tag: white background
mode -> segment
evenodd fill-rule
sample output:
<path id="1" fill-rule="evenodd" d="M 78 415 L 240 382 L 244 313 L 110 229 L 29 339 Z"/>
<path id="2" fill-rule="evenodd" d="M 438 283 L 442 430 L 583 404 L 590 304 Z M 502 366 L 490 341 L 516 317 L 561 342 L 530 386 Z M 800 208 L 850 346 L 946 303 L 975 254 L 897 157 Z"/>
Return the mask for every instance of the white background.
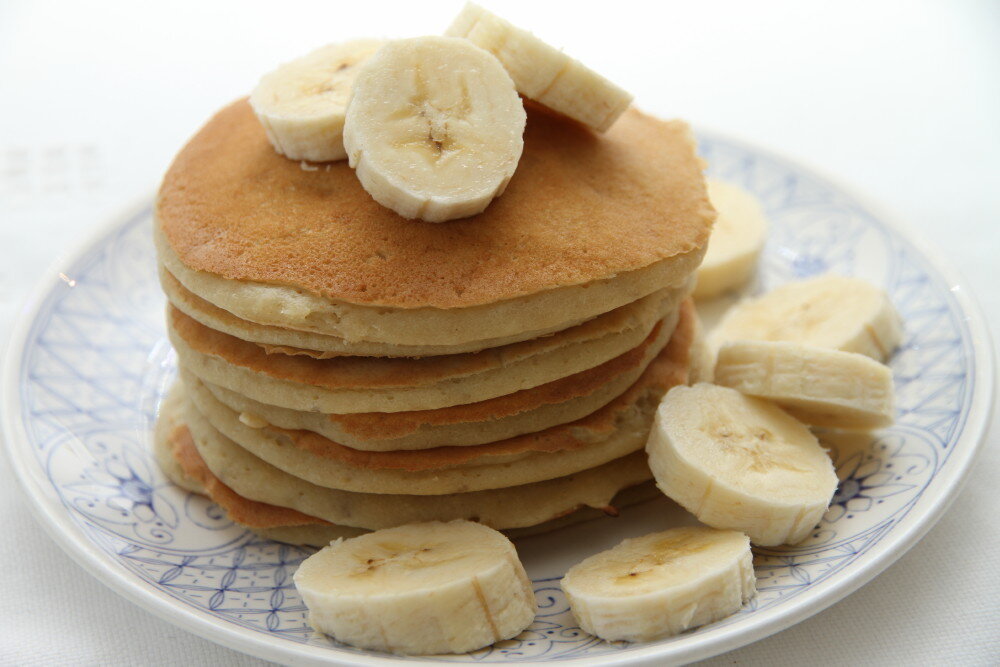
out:
<path id="1" fill-rule="evenodd" d="M 486 5 L 581 59 L 635 93 L 637 104 L 662 116 L 674 116 L 772 149 L 815 168 L 865 196 L 960 270 L 996 329 L 1000 314 L 1000 1 L 696 2 L 493 2 Z M 4 341 L 24 299 L 50 263 L 123 209 L 151 193 L 176 150 L 216 108 L 248 92 L 267 69 L 325 43 L 360 36 L 408 36 L 441 32 L 460 7 L 460 1 L 172 2 L 0 2 L 0 336 Z M 719 658 L 711 664 L 986 664 L 1000 662 L 1000 579 L 997 486 L 1000 474 L 996 427 L 978 465 L 949 513 L 923 541 L 884 574 L 844 601 L 785 632 Z M 114 596 L 62 553 L 36 524 L 6 464 L 0 456 L 0 664 L 255 664 L 252 659 L 187 634 Z"/>

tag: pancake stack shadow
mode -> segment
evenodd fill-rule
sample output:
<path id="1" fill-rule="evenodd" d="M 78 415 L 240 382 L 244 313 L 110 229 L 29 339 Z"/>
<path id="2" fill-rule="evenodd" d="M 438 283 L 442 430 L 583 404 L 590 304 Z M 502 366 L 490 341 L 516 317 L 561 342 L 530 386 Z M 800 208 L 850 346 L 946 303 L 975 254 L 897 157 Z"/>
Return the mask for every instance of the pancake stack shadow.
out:
<path id="1" fill-rule="evenodd" d="M 530 108 L 522 162 L 506 193 L 478 217 L 439 225 L 404 220 L 371 201 L 343 162 L 308 171 L 273 152 L 244 100 L 221 111 L 181 152 L 165 178 L 157 205 L 155 230 L 162 286 L 168 298 L 167 328 L 179 362 L 179 382 L 160 410 L 155 448 L 159 464 L 177 484 L 212 497 L 235 521 L 270 539 L 319 546 L 339 537 L 416 521 L 471 519 L 516 535 L 541 531 L 604 514 L 655 495 L 643 448 L 660 398 L 672 386 L 688 383 L 696 370 L 698 325 L 689 296 L 713 217 L 688 128 L 629 111 L 608 135 L 597 137 L 568 121 Z"/>

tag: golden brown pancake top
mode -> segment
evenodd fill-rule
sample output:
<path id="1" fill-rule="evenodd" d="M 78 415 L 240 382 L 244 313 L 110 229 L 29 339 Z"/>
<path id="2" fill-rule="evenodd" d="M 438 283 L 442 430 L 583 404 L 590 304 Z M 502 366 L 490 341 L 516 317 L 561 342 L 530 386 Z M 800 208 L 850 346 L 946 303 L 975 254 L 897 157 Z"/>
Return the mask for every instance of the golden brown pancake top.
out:
<path id="1" fill-rule="evenodd" d="M 695 332 L 695 318 L 693 303 L 687 299 L 681 306 L 681 318 L 670 342 L 650 364 L 638 381 L 623 394 L 599 410 L 577 421 L 487 444 L 471 446 L 449 446 L 420 450 L 376 452 L 356 450 L 333 441 L 313 431 L 284 429 L 270 425 L 266 429 L 280 435 L 290 444 L 318 456 L 338 460 L 357 467 L 375 469 L 398 469 L 410 471 L 434 470 L 472 463 L 479 459 L 529 452 L 553 452 L 575 450 L 594 444 L 595 440 L 614 431 L 618 426 L 622 412 L 631 408 L 652 392 L 657 398 L 674 386 L 687 383 L 691 345 Z"/>
<path id="2" fill-rule="evenodd" d="M 324 164 L 313 172 L 275 153 L 245 99 L 224 108 L 182 149 L 164 178 L 157 204 L 157 216 L 170 245 L 186 266 L 231 279 L 294 287 L 332 299 L 358 304 L 406 308 L 422 307 L 455 308 L 491 303 L 568 285 L 578 285 L 646 267 L 668 258 L 702 250 L 714 219 L 688 125 L 679 121 L 665 122 L 630 108 L 607 134 L 600 135 L 529 104 L 523 158 L 505 193 L 476 217 L 438 224 L 407 220 L 375 202 L 364 190 L 346 161 Z"/>

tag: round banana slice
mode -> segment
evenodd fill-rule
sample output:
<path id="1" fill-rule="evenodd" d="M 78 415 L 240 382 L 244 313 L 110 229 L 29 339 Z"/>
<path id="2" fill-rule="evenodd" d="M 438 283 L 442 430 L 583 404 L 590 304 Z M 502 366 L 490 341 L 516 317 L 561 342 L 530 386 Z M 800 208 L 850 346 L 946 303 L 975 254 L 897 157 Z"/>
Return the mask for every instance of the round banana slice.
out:
<path id="1" fill-rule="evenodd" d="M 450 37 L 423 37 L 390 42 L 365 64 L 355 81 L 344 130 L 344 142 L 351 167 L 355 169 L 363 187 L 378 202 L 405 217 L 440 222 L 478 214 L 504 190 L 514 172 L 522 152 L 526 112 L 510 78 L 497 59 L 466 40 Z"/>
<path id="2" fill-rule="evenodd" d="M 347 540 L 337 540 L 304 561 L 294 575 L 294 583 L 309 610 L 309 624 L 315 629 L 345 643 L 362 648 L 411 655 L 468 652 L 518 635 L 533 622 L 537 607 L 532 587 L 510 541 L 497 531 L 477 523 L 460 521 L 413 524 L 380 530 Z"/>
<path id="3" fill-rule="evenodd" d="M 583 630 L 606 640 L 648 641 L 676 634 L 723 618 L 735 612 L 755 594 L 755 578 L 749 540 L 742 532 L 701 527 L 682 527 L 626 540 L 613 548 L 590 557 L 569 569 L 561 583 L 574 616 Z"/>
<path id="4" fill-rule="evenodd" d="M 705 256 L 697 271 L 697 284 L 693 294 L 696 299 L 706 299 L 713 298 L 747 283 L 753 275 L 765 241 L 768 224 L 761 205 L 756 197 L 737 185 L 710 179 L 707 184 L 709 198 L 718 214 Z"/>
<path id="5" fill-rule="evenodd" d="M 465 38 L 496 56 L 509 73 L 520 93 L 552 109 L 602 132 L 606 131 L 629 106 L 633 96 L 576 60 L 542 41 L 529 32 L 519 28 L 470 1 L 466 5 L 444 34 Z"/>
<path id="6" fill-rule="evenodd" d="M 280 67 L 264 76 L 250 96 L 250 104 L 264 128 L 269 140 L 277 152 L 291 159 L 318 162 L 340 160 L 347 157 L 342 138 L 346 109 L 353 82 L 362 64 L 384 44 L 383 40 L 364 39 L 325 46 Z"/>
<path id="7" fill-rule="evenodd" d="M 828 274 L 800 282 L 788 283 L 760 297 L 742 302 L 727 313 L 711 336 L 713 347 L 718 348 L 727 341 L 742 340 L 787 341 L 863 354 L 879 361 L 885 361 L 902 340 L 902 321 L 884 291 L 860 279 Z"/>
<path id="8" fill-rule="evenodd" d="M 699 383 L 691 387 L 675 387 L 663 398 L 646 449 L 651 470 L 661 491 L 711 527 L 743 531 L 754 544 L 768 546 L 797 543 L 805 539 L 827 509 L 838 483 L 831 461 L 808 428 L 771 403 L 741 394 L 734 389 Z"/>
<path id="9" fill-rule="evenodd" d="M 724 344 L 719 352 L 715 370 L 715 382 L 747 394 L 775 402 L 793 416 L 810 425 L 852 430 L 866 430 L 890 425 L 893 420 L 893 376 L 888 367 L 863 355 L 785 342 L 738 341 Z"/>

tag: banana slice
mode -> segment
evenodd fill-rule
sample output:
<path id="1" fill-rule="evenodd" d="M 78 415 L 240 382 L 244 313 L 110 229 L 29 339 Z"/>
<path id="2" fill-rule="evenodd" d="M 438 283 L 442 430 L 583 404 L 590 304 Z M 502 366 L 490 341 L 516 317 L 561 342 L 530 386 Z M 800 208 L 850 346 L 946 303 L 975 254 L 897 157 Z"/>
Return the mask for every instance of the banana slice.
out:
<path id="1" fill-rule="evenodd" d="M 423 37 L 390 42 L 368 61 L 356 79 L 344 131 L 344 141 L 351 167 L 355 168 L 362 185 L 376 201 L 407 218 L 419 218 L 433 223 L 478 214 L 505 189 L 521 156 L 526 113 L 509 76 L 493 56 L 465 40 L 448 37 Z"/>
<path id="2" fill-rule="evenodd" d="M 758 298 L 742 302 L 727 313 L 711 336 L 713 347 L 717 349 L 725 342 L 735 340 L 787 341 L 863 354 L 879 361 L 885 361 L 902 340 L 901 319 L 884 292 L 863 280 L 829 274 L 804 281 L 786 284 Z"/>
<path id="3" fill-rule="evenodd" d="M 784 342 L 738 341 L 724 344 L 719 352 L 715 370 L 715 382 L 749 395 L 770 400 L 785 409 L 790 414 L 809 425 L 852 430 L 865 430 L 890 425 L 893 420 L 893 376 L 888 367 L 863 355 Z"/>
<path id="4" fill-rule="evenodd" d="M 338 540 L 302 562 L 294 576 L 294 582 L 310 612 L 310 626 L 342 642 L 362 648 L 404 654 L 465 653 L 517 635 L 533 622 L 537 607 L 532 587 L 510 541 L 497 531 L 477 523 L 462 520 L 413 524 L 380 530 L 347 540 Z"/>
<path id="5" fill-rule="evenodd" d="M 561 583 L 574 616 L 583 630 L 606 640 L 647 641 L 677 634 L 685 630 L 718 620 L 735 612 L 755 594 L 755 579 L 749 540 L 742 532 L 701 527 L 683 527 L 626 540 L 613 548 L 590 557 L 569 569 Z"/>
<path id="6" fill-rule="evenodd" d="M 342 138 L 347 104 L 353 82 L 362 64 L 385 43 L 380 40 L 365 39 L 325 46 L 280 67 L 264 76 L 250 96 L 250 104 L 264 128 L 270 142 L 279 153 L 291 159 L 318 162 L 340 160 L 347 157 Z"/>
<path id="7" fill-rule="evenodd" d="M 768 546 L 799 543 L 808 535 L 827 508 L 838 483 L 831 461 L 808 428 L 771 403 L 739 393 L 733 389 L 705 384 L 671 389 L 659 407 L 647 446 L 650 467 L 661 491 L 711 527 L 744 531 L 754 544 Z"/>
<path id="8" fill-rule="evenodd" d="M 709 180 L 707 184 L 709 198 L 718 214 L 704 259 L 697 271 L 697 284 L 693 294 L 696 299 L 706 299 L 715 297 L 728 290 L 739 287 L 748 282 L 753 275 L 765 241 L 768 224 L 760 203 L 756 197 L 739 186 L 716 180 Z"/>
<path id="9" fill-rule="evenodd" d="M 579 62 L 542 41 L 529 32 L 519 28 L 473 3 L 467 3 L 445 34 L 468 39 L 496 56 L 507 70 L 520 93 L 552 109 L 602 132 L 606 131 L 629 106 L 633 96 Z"/>

